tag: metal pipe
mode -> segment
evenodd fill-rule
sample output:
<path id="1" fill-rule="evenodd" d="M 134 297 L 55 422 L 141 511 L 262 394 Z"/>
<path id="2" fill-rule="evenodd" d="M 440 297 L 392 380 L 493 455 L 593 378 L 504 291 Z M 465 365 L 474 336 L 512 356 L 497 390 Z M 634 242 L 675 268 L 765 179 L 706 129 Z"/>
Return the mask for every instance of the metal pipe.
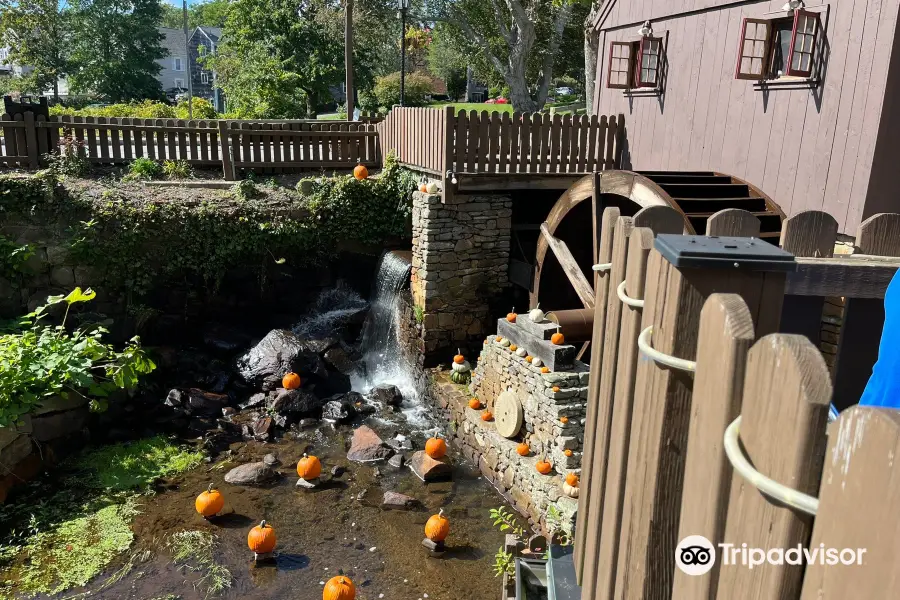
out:
<path id="1" fill-rule="evenodd" d="M 583 309 L 577 309 L 554 311 L 546 314 L 546 318 L 560 326 L 561 332 L 562 330 L 568 343 L 589 341 L 592 339 L 594 320 L 594 309 L 581 308 Z"/>

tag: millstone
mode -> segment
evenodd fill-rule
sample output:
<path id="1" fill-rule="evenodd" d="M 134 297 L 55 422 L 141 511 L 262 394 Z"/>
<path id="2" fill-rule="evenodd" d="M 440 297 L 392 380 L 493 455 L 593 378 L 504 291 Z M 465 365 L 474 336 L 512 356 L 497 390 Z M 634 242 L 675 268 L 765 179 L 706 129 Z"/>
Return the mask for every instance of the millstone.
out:
<path id="1" fill-rule="evenodd" d="M 496 431 L 501 435 L 507 438 L 511 438 L 517 435 L 523 423 L 523 411 L 521 403 L 514 393 L 510 391 L 505 391 L 500 394 L 495 403 L 494 416 Z"/>

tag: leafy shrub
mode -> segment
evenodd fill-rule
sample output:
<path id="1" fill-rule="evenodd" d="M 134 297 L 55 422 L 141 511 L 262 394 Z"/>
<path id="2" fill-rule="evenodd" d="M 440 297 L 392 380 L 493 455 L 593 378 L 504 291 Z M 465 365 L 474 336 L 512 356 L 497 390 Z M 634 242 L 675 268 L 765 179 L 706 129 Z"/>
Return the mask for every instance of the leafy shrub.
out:
<path id="1" fill-rule="evenodd" d="M 141 157 L 135 159 L 129 166 L 129 172 L 126 178 L 130 180 L 142 180 L 151 179 L 161 173 L 162 167 L 156 162 L 151 159 L 145 157 Z"/>
<path id="2" fill-rule="evenodd" d="M 72 304 L 89 301 L 95 297 L 94 291 L 76 288 L 69 295 L 48 297 L 48 303 L 22 318 L 21 331 L 0 335 L 0 428 L 12 425 L 44 400 L 57 396 L 67 397 L 71 394 L 89 399 L 92 410 L 104 410 L 106 405 L 105 399 L 112 390 L 133 388 L 137 384 L 139 375 L 148 373 L 155 369 L 155 365 L 144 353 L 137 338 L 133 338 L 122 352 L 118 352 L 110 345 L 102 343 L 102 337 L 106 330 L 98 326 L 85 330 L 67 331 L 65 327 L 66 316 Z M 53 326 L 41 322 L 49 306 L 66 303 L 66 310 L 61 325 Z"/>
<path id="3" fill-rule="evenodd" d="M 146 100 L 138 102 L 90 106 L 80 109 L 59 105 L 50 107 L 50 115 L 68 115 L 77 116 L 145 118 L 178 119 L 189 119 L 187 99 L 174 106 L 158 101 Z M 212 104 L 206 99 L 196 97 L 192 99 L 193 119 L 216 119 L 218 116 Z"/>
<path id="4" fill-rule="evenodd" d="M 72 130 L 67 130 L 64 136 L 60 139 L 58 151 L 44 156 L 48 164 L 48 168 L 53 174 L 77 177 L 86 175 L 90 170 L 90 164 L 86 158 L 80 154 L 81 149 L 85 146 L 85 142 L 77 139 Z"/>
<path id="5" fill-rule="evenodd" d="M 404 106 L 421 106 L 426 103 L 427 97 L 433 90 L 432 80 L 427 76 L 417 73 L 406 74 L 404 97 Z M 381 77 L 377 78 L 373 92 L 379 106 L 390 107 L 400 102 L 400 71 Z"/>
<path id="6" fill-rule="evenodd" d="M 218 119 L 219 116 L 211 102 L 203 98 L 197 97 L 192 97 L 191 106 L 193 110 L 193 119 Z M 178 119 L 190 119 L 187 100 L 183 100 L 176 105 L 175 110 L 175 114 Z"/>
<path id="7" fill-rule="evenodd" d="M 140 491 L 147 490 L 156 479 L 170 476 L 191 470 L 200 464 L 204 457 L 202 452 L 187 449 L 172 443 L 164 437 L 158 436 L 124 444 L 115 444 L 93 450 L 80 457 L 75 464 L 76 470 L 85 472 L 78 479 L 79 485 L 108 492 L 136 490 Z"/>
<path id="8" fill-rule="evenodd" d="M 15 275 L 23 272 L 25 265 L 28 260 L 34 253 L 34 247 L 29 244 L 21 245 L 15 243 L 2 235 L 0 235 L 0 276 L 11 280 Z"/>
<path id="9" fill-rule="evenodd" d="M 185 179 L 193 176 L 193 172 L 188 162 L 182 159 L 183 160 L 165 160 L 162 166 L 162 171 L 165 176 L 170 179 Z"/>
<path id="10" fill-rule="evenodd" d="M 259 195 L 256 185 L 253 179 L 244 179 L 234 184 L 231 189 L 231 192 L 234 198 L 239 201 L 248 201 L 255 198 Z"/>

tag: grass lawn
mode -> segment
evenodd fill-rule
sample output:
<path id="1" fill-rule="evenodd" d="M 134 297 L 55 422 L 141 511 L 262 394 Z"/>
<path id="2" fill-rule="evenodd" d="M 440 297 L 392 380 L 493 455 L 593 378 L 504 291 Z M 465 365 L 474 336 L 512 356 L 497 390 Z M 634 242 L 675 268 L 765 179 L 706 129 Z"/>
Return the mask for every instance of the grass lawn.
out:
<path id="1" fill-rule="evenodd" d="M 475 103 L 451 103 L 440 102 L 429 105 L 431 107 L 438 108 L 442 108 L 446 106 L 454 106 L 458 112 L 475 110 L 479 112 L 484 111 L 491 113 L 495 111 L 499 113 L 510 113 L 514 112 L 511 104 L 497 104 Z"/>

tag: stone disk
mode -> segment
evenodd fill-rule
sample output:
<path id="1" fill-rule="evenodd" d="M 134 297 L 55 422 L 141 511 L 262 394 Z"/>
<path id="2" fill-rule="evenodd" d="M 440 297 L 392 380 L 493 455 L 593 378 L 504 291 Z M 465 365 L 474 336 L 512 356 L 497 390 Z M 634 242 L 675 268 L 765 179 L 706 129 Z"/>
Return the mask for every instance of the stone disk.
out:
<path id="1" fill-rule="evenodd" d="M 499 434 L 507 438 L 511 438 L 517 435 L 523 423 L 523 410 L 522 405 L 514 393 L 506 391 L 500 394 L 495 403 L 494 417 L 496 429 Z"/>

